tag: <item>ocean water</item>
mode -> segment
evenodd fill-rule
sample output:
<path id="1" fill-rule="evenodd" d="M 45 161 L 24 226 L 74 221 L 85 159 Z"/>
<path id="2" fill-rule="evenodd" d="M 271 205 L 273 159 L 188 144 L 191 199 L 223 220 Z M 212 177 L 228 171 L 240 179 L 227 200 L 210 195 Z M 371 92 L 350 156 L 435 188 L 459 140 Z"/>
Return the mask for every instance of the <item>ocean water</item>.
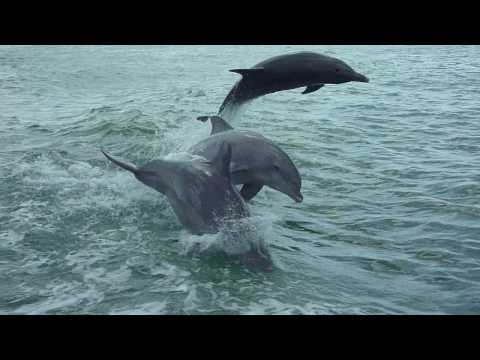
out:
<path id="1" fill-rule="evenodd" d="M 0 46 L 0 314 L 479 314 L 480 306 L 480 46 Z M 227 71 L 233 68 L 249 67 L 269 57 L 301 50 L 315 51 L 340 58 L 370 78 L 370 83 L 331 84 L 312 94 L 302 95 L 300 89 L 268 95 L 250 103 L 232 126 L 257 131 L 280 144 L 296 164 L 302 176 L 304 203 L 296 204 L 286 196 L 265 187 L 250 205 L 259 236 L 265 239 L 275 265 L 272 273 L 254 273 L 217 255 L 199 256 L 189 251 L 193 243 L 215 243 L 215 236 L 192 237 L 181 227 L 165 199 L 107 161 L 100 152 L 101 146 L 116 156 L 138 164 L 158 157 L 176 157 L 209 133 L 210 127 L 195 120 L 196 116 L 214 114 L 239 75 Z"/>

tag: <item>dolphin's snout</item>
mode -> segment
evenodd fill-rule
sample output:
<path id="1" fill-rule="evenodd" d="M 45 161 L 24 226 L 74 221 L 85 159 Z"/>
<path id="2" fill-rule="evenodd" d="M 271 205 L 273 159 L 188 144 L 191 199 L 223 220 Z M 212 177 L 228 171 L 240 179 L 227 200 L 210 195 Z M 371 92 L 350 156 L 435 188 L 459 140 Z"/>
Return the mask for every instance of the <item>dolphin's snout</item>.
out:
<path id="1" fill-rule="evenodd" d="M 352 81 L 363 82 L 368 83 L 369 81 L 369 80 L 366 76 L 362 74 L 356 73 L 354 77 L 354 80 Z"/>
<path id="2" fill-rule="evenodd" d="M 293 195 L 293 199 L 298 203 L 301 203 L 303 200 L 303 195 L 300 193 L 294 196 Z"/>

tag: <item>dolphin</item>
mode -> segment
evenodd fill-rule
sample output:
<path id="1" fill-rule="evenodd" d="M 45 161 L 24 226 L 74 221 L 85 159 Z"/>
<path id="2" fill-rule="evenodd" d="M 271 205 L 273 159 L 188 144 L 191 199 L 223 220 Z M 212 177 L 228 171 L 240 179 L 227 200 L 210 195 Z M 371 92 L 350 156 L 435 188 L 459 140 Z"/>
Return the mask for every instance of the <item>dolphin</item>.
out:
<path id="1" fill-rule="evenodd" d="M 302 87 L 306 87 L 302 94 L 306 94 L 314 92 L 321 88 L 326 84 L 339 84 L 353 81 L 360 82 L 370 82 L 367 77 L 357 72 L 344 62 L 336 58 L 312 52 L 297 52 L 273 57 L 259 63 L 251 68 L 229 70 L 243 76 L 233 87 L 223 102 L 219 110 L 220 115 L 229 108 L 239 106 L 246 102 L 270 93 Z"/>
<path id="2" fill-rule="evenodd" d="M 229 168 L 232 156 L 232 149 L 230 145 L 222 143 L 211 161 L 196 160 L 188 161 L 154 160 L 149 162 L 141 167 L 137 167 L 114 158 L 102 149 L 102 153 L 113 163 L 130 172 L 142 183 L 166 196 L 177 217 L 183 226 L 191 233 L 195 235 L 214 234 L 225 228 L 231 227 L 240 220 L 250 217 L 250 212 L 246 204 L 231 181 Z M 268 252 L 263 243 L 249 242 L 248 231 L 236 231 L 240 234 L 244 234 L 242 240 L 249 246 L 242 253 L 230 254 L 255 271 L 260 270 L 272 271 L 272 261 Z"/>
<path id="3" fill-rule="evenodd" d="M 202 116 L 197 119 L 205 123 L 209 118 L 212 125 L 211 135 L 193 146 L 188 151 L 193 154 L 201 156 L 209 160 L 213 158 L 222 144 L 227 142 L 232 148 L 232 160 L 230 166 L 230 174 L 233 184 L 237 185 L 244 184 L 240 192 L 245 201 L 250 201 L 265 185 L 285 194 L 297 202 L 303 202 L 301 191 L 301 177 L 294 163 L 284 151 L 274 142 L 255 132 L 235 129 L 220 116 Z"/>
<path id="4" fill-rule="evenodd" d="M 195 235 L 212 234 L 218 232 L 223 221 L 244 218 L 250 215 L 247 205 L 241 197 L 235 187 L 231 184 L 229 168 L 232 154 L 231 146 L 221 143 L 214 157 L 209 161 L 196 160 L 190 161 L 153 160 L 139 168 L 116 159 L 102 150 L 103 154 L 112 162 L 126 170 L 131 171 L 139 181 L 165 195 L 182 225 Z"/>

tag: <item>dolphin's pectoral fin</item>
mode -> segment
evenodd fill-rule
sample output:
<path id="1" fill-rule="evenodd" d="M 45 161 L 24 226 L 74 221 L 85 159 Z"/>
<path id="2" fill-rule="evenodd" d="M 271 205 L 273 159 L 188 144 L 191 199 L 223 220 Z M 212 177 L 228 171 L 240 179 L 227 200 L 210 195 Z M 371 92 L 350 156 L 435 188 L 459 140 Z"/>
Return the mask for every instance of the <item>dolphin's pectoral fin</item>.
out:
<path id="1" fill-rule="evenodd" d="M 263 185 L 262 183 L 246 183 L 242 188 L 240 192 L 241 195 L 245 201 L 249 201 L 250 200 L 262 189 Z"/>
<path id="2" fill-rule="evenodd" d="M 307 86 L 305 90 L 301 93 L 303 94 L 306 94 L 314 92 L 318 90 L 324 86 L 324 84 L 319 84 L 315 85 Z"/>
<path id="3" fill-rule="evenodd" d="M 247 76 L 251 75 L 260 74 L 264 72 L 264 68 L 251 68 L 247 69 L 233 69 L 229 71 L 237 73 L 243 76 Z"/>

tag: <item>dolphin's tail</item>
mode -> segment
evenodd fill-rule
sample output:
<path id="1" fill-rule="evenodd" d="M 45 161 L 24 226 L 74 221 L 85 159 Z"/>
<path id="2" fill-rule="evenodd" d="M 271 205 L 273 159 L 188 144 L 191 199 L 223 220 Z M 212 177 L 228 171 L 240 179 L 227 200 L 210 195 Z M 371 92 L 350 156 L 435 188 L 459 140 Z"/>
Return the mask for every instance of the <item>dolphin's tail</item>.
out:
<path id="1" fill-rule="evenodd" d="M 138 169 L 134 166 L 133 165 L 122 162 L 112 157 L 108 154 L 102 149 L 101 150 L 101 151 L 109 160 L 117 165 L 122 168 L 131 172 L 135 174 L 138 172 Z"/>
<path id="2" fill-rule="evenodd" d="M 237 105 L 240 99 L 237 98 L 238 93 L 237 95 L 238 81 L 231 89 L 221 105 L 219 109 L 218 114 L 221 115 L 225 112 L 226 109 L 232 106 Z"/>

